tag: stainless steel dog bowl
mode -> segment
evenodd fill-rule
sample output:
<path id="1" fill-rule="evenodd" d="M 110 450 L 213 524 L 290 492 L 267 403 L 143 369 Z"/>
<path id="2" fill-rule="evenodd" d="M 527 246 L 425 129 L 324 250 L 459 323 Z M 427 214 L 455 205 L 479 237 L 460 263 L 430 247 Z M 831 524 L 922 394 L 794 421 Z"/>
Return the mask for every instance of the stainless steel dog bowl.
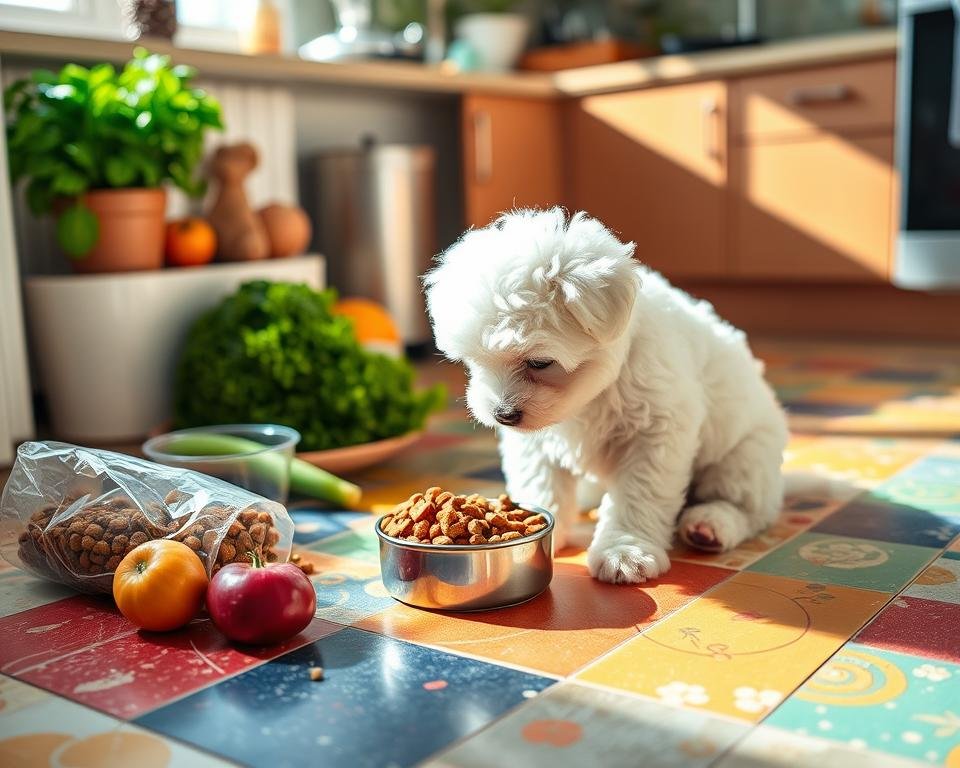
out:
<path id="1" fill-rule="evenodd" d="M 455 611 L 474 611 L 505 607 L 524 602 L 538 595 L 548 587 L 552 577 L 552 536 L 555 518 L 545 509 L 517 503 L 517 507 L 534 514 L 542 514 L 547 520 L 547 527 L 530 536 L 506 542 L 482 545 L 444 545 L 420 544 L 388 536 L 380 528 L 381 518 L 375 523 L 379 541 L 382 581 L 388 592 L 399 601 L 420 608 Z"/>

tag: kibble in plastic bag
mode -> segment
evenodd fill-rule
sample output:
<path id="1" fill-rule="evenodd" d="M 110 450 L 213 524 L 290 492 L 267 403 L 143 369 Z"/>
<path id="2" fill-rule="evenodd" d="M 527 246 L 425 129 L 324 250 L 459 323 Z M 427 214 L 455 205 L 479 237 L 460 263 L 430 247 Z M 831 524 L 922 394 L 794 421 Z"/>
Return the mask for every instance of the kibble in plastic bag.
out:
<path id="1" fill-rule="evenodd" d="M 285 562 L 291 550 L 294 526 L 284 506 L 218 479 L 187 470 L 168 467 L 126 455 L 56 442 L 27 442 L 19 447 L 16 461 L 0 500 L 0 553 L 9 563 L 39 576 L 91 593 L 111 593 L 114 572 L 126 553 L 148 540 L 166 538 L 181 541 L 197 553 L 210 576 L 230 562 L 250 562 L 249 552 L 256 552 L 264 562 Z"/>

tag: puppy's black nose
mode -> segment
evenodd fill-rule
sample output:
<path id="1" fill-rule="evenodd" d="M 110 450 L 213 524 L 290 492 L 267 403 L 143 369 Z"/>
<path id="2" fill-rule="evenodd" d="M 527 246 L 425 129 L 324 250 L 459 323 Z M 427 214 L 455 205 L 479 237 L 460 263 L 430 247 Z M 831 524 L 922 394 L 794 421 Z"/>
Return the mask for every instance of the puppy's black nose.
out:
<path id="1" fill-rule="evenodd" d="M 517 409 L 506 407 L 498 407 L 493 413 L 495 420 L 499 423 L 506 426 L 514 426 L 520 423 L 523 417 L 523 412 Z"/>

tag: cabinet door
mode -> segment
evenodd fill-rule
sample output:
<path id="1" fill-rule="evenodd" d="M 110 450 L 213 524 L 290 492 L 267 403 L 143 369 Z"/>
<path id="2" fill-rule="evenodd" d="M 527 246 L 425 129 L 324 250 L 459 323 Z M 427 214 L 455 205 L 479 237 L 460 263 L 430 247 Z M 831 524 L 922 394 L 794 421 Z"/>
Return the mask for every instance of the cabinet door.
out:
<path id="1" fill-rule="evenodd" d="M 892 166 L 893 140 L 891 135 L 854 137 L 825 133 L 783 143 L 757 143 L 735 149 L 736 187 L 733 250 L 734 274 L 754 278 L 790 278 L 806 280 L 874 282 L 888 278 L 893 224 L 894 172 Z"/>
<path id="2" fill-rule="evenodd" d="M 621 237 L 636 242 L 638 258 L 670 277 L 710 277 L 724 274 L 726 158 L 726 85 L 719 80 L 614 94 L 585 97 L 571 104 L 567 116 L 571 207 L 588 211 L 618 232 Z"/>
<path id="3" fill-rule="evenodd" d="M 470 226 L 484 226 L 502 212 L 518 207 L 546 207 L 562 203 L 562 166 L 559 105 L 553 101 L 468 94 L 464 97 L 462 111 L 466 220 Z"/>

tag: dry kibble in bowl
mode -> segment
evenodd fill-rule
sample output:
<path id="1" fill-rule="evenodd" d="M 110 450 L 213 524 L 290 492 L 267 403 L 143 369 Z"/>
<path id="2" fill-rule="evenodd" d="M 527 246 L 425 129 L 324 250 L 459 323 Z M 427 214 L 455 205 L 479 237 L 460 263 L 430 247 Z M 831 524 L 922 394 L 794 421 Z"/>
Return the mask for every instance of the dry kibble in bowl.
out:
<path id="1" fill-rule="evenodd" d="M 416 493 L 381 519 L 380 528 L 386 535 L 415 543 L 441 545 L 480 545 L 506 542 L 532 535 L 545 529 L 548 523 L 545 517 L 516 507 L 506 494 L 493 501 L 477 494 L 457 495 L 437 487 L 432 487 L 421 493 Z"/>

